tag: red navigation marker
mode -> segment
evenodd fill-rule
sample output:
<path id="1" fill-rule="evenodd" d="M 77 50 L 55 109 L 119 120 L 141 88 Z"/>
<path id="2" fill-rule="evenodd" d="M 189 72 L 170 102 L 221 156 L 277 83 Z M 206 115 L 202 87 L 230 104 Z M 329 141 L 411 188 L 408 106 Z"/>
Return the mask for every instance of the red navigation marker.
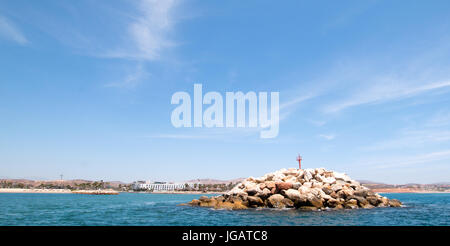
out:
<path id="1" fill-rule="evenodd" d="M 302 157 L 299 155 L 298 154 L 297 160 L 299 163 L 299 169 L 301 169 L 301 165 Z"/>

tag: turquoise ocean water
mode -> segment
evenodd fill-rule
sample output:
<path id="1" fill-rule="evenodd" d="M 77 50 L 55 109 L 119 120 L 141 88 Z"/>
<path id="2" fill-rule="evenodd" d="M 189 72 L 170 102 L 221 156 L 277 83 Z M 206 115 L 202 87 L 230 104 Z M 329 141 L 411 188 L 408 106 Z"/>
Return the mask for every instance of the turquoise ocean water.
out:
<path id="1" fill-rule="evenodd" d="M 201 196 L 199 195 L 143 194 L 123 193 L 115 196 L 101 196 L 70 194 L 0 194 L 0 225 L 74 225 L 78 226 L 113 225 L 376 225 L 380 226 L 391 225 L 450 225 L 450 194 L 384 194 L 388 197 L 401 200 L 405 206 L 401 208 L 384 208 L 312 212 L 292 210 L 273 210 L 269 209 L 237 211 L 217 210 L 206 208 L 183 206 L 176 206 Z"/>

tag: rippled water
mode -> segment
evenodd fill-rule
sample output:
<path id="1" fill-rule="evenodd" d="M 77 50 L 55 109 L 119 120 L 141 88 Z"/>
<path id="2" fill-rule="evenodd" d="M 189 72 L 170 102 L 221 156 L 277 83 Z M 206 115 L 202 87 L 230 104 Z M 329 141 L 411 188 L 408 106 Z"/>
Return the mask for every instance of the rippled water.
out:
<path id="1" fill-rule="evenodd" d="M 0 225 L 446 225 L 450 225 L 450 194 L 384 194 L 388 197 L 399 199 L 406 205 L 402 208 L 377 208 L 369 210 L 362 209 L 334 211 L 322 211 L 314 212 L 291 210 L 273 210 L 269 209 L 237 211 L 215 210 L 208 208 L 181 206 L 176 205 L 199 197 L 200 195 L 143 194 L 123 193 L 116 196 L 100 196 L 73 194 L 0 194 Z"/>

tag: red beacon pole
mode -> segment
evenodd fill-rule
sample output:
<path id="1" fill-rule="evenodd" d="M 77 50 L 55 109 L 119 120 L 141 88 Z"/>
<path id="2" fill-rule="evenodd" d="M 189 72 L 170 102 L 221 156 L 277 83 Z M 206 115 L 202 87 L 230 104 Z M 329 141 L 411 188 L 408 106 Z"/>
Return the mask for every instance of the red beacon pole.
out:
<path id="1" fill-rule="evenodd" d="M 299 163 L 299 169 L 301 169 L 301 165 L 302 157 L 299 155 L 298 154 L 297 160 Z"/>

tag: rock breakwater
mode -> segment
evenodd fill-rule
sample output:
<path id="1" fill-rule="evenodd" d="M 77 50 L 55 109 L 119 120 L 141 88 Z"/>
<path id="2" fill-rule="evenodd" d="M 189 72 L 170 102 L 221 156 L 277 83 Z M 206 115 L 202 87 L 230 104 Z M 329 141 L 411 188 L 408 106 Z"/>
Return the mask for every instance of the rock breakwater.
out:
<path id="1" fill-rule="evenodd" d="M 203 196 L 199 199 L 194 199 L 186 205 L 206 207 L 212 207 L 218 209 L 239 209 L 258 208 L 262 207 L 267 208 L 295 208 L 305 210 L 334 209 L 346 209 L 384 207 L 401 207 L 401 202 L 395 199 L 389 199 L 378 194 L 363 186 L 358 182 L 349 178 L 346 174 L 327 170 L 323 168 L 309 169 L 299 169 L 292 168 L 288 169 L 282 169 L 275 172 L 266 174 L 262 177 L 256 178 L 250 177 L 238 184 L 230 191 L 220 196 L 210 197 Z"/>

